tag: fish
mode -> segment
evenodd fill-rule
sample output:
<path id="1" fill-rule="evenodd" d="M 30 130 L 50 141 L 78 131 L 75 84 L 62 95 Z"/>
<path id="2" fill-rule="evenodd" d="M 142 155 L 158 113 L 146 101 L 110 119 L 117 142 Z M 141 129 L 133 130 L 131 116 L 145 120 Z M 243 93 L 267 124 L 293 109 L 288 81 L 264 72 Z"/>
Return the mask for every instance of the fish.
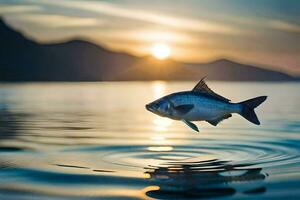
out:
<path id="1" fill-rule="evenodd" d="M 260 125 L 260 122 L 254 110 L 257 107 L 264 102 L 267 98 L 267 96 L 261 96 L 237 103 L 232 103 L 230 99 L 224 97 L 216 93 L 208 87 L 205 81 L 205 77 L 203 77 L 191 91 L 183 91 L 170 94 L 156 100 L 150 103 L 145 106 L 147 110 L 159 116 L 181 121 L 195 131 L 199 132 L 198 126 L 193 123 L 195 121 L 205 121 L 214 126 L 216 126 L 222 121 L 231 117 L 233 113 L 239 114 L 240 115 L 250 122 L 256 125 Z"/>

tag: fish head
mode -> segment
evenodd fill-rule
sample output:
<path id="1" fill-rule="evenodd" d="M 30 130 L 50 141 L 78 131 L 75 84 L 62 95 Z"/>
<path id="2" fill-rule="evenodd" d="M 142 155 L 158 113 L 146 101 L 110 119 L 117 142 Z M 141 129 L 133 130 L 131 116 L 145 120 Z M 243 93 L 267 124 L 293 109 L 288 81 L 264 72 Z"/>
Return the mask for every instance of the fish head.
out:
<path id="1" fill-rule="evenodd" d="M 169 117 L 171 114 L 171 105 L 169 101 L 168 102 L 165 98 L 161 98 L 157 100 L 150 103 L 146 105 L 146 109 L 151 112 L 160 116 L 165 117 Z"/>

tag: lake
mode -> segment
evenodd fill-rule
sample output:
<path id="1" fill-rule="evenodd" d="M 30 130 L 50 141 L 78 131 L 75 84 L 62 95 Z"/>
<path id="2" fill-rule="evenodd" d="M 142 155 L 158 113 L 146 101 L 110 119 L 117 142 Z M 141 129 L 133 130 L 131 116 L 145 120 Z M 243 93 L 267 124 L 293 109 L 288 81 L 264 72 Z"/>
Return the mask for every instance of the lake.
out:
<path id="1" fill-rule="evenodd" d="M 240 116 L 236 115 L 214 127 L 205 122 L 196 123 L 201 131 L 197 134 L 180 121 L 173 121 L 156 116 L 145 109 L 145 104 L 168 93 L 192 89 L 196 82 L 151 82 L 37 83 L 0 83 L 0 199 L 119 199 L 202 199 L 209 198 L 230 199 L 282 199 L 286 197 L 300 200 L 300 83 L 269 83 L 207 82 L 214 91 L 236 102 L 262 95 L 268 95 L 267 101 L 257 108 L 257 114 L 261 122 L 260 126 L 253 125 Z"/>

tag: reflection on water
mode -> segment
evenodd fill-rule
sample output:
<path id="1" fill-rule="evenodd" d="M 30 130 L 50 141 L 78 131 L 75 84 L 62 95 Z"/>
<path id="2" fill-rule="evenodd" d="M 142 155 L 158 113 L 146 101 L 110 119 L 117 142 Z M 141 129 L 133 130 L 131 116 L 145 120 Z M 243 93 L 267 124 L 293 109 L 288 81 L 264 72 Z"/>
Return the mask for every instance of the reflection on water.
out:
<path id="1" fill-rule="evenodd" d="M 146 191 L 148 196 L 160 199 L 181 198 L 203 198 L 229 196 L 233 195 L 240 189 L 242 193 L 249 194 L 256 194 L 266 192 L 266 187 L 261 185 L 257 181 L 265 179 L 266 175 L 261 172 L 263 168 L 250 168 L 250 165 L 245 164 L 239 165 L 232 165 L 225 161 L 213 160 L 205 160 L 207 161 L 191 162 L 176 162 L 165 164 L 169 166 L 155 167 L 148 167 L 146 173 L 150 175 L 150 180 L 159 187 L 152 190 Z M 247 184 L 246 187 L 240 185 L 251 181 L 251 184 Z M 239 184 L 232 184 L 237 182 Z"/>
<path id="2" fill-rule="evenodd" d="M 167 118 L 164 118 L 157 116 L 153 119 L 154 129 L 154 130 L 158 132 L 163 131 L 167 131 L 168 129 L 172 124 L 172 120 Z"/>
<path id="3" fill-rule="evenodd" d="M 47 83 L 25 84 L 0 84 L 0 199 L 183 199 L 192 198 L 197 199 L 218 197 L 220 199 L 230 197 L 230 199 L 271 199 L 288 197 L 292 199 L 300 198 L 299 186 L 300 182 L 300 139 L 299 135 L 300 129 L 300 101 L 299 84 L 251 83 L 210 83 L 211 87 L 232 99 L 238 101 L 261 95 L 269 95 L 269 100 L 257 110 L 262 122 L 262 126 L 255 126 L 236 116 L 223 122 L 217 127 L 213 127 L 204 122 L 199 124 L 201 132 L 195 133 L 186 128 L 184 124 L 155 116 L 144 109 L 145 103 L 171 92 L 193 88 L 194 82 L 123 82 L 121 83 Z"/>

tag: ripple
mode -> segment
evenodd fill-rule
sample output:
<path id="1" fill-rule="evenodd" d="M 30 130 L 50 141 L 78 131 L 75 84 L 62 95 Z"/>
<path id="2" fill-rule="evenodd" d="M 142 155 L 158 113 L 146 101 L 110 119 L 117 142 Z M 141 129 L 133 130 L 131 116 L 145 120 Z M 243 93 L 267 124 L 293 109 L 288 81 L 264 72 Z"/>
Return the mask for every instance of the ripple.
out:
<path id="1" fill-rule="evenodd" d="M 148 91 L 136 99 L 136 91 L 144 91 L 147 84 L 139 83 L 134 87 L 125 83 L 119 86 L 96 83 L 97 91 L 85 93 L 90 87 L 69 86 L 61 85 L 54 90 L 64 89 L 58 94 L 47 96 L 44 92 L 53 87 L 48 85 L 42 90 L 37 86 L 15 87 L 8 90 L 12 92 L 1 96 L 0 106 L 5 105 L 4 109 L 0 109 L 0 198 L 7 199 L 4 192 L 11 191 L 12 199 L 20 199 L 12 195 L 18 193 L 28 199 L 35 197 L 39 199 L 59 198 L 78 199 L 119 199 L 123 198 L 144 199 L 154 198 L 161 199 L 176 199 L 227 197 L 246 198 L 250 195 L 264 194 L 263 199 L 283 198 L 291 194 L 298 198 L 300 156 L 299 127 L 299 95 L 294 98 L 285 98 L 291 94 L 298 94 L 298 85 L 290 92 L 276 96 L 261 107 L 264 113 L 258 113 L 263 125 L 256 127 L 234 117 L 215 128 L 201 122 L 201 134 L 194 134 L 180 122 L 167 122 L 146 113 L 142 104 L 153 98 Z M 238 99 L 244 91 L 249 97 L 251 90 L 237 90 L 230 84 L 227 91 L 233 91 L 232 96 Z M 166 87 L 167 91 L 178 90 L 177 86 L 173 88 Z M 268 91 L 278 91 L 277 84 Z M 257 84 L 253 88 L 253 97 L 257 92 Z M 126 89 L 126 95 L 118 92 Z M 42 198 L 36 196 L 41 194 Z"/>
<path id="2" fill-rule="evenodd" d="M 59 164 L 55 164 L 56 166 L 63 167 L 72 168 L 85 169 L 89 169 L 89 167 L 79 166 L 73 165 Z"/>
<path id="3" fill-rule="evenodd" d="M 203 198 L 226 197 L 238 194 L 253 195 L 261 194 L 267 192 L 268 188 L 264 180 L 272 176 L 269 172 L 277 168 L 278 172 L 282 173 L 282 168 L 290 173 L 297 172 L 297 167 L 293 168 L 291 164 L 300 162 L 299 153 L 299 144 L 293 140 L 275 140 L 271 141 L 250 141 L 240 140 L 238 144 L 235 142 L 211 140 L 199 140 L 191 142 L 186 142 L 192 145 L 121 145 L 66 147 L 57 152 L 57 154 L 53 155 L 56 159 L 62 158 L 61 162 L 51 162 L 58 168 L 41 170 L 41 167 L 33 168 L 14 168 L 2 167 L 7 171 L 11 169 L 13 174 L 16 174 L 26 182 L 40 183 L 44 184 L 48 183 L 56 185 L 65 185 L 71 187 L 75 185 L 93 185 L 102 187 L 124 185 L 134 188 L 143 186 L 146 197 L 162 199 L 169 199 L 174 197 L 183 198 Z M 77 155 L 83 165 L 77 164 L 75 159 L 73 162 L 68 162 L 69 155 Z M 136 173 L 143 173 L 145 176 L 137 176 Z"/>
<path id="4" fill-rule="evenodd" d="M 189 198 L 225 197 L 241 193 L 247 195 L 255 195 L 264 193 L 268 190 L 263 180 L 273 175 L 268 173 L 271 170 L 274 175 L 274 168 L 281 174 L 283 169 L 292 174 L 297 168 L 290 167 L 295 163 L 300 163 L 299 152 L 299 144 L 293 140 L 278 140 L 273 138 L 272 141 L 263 141 L 241 140 L 232 142 L 216 140 L 196 140 L 190 138 L 184 140 L 193 140 L 185 142 L 192 145 L 123 145 L 93 146 L 73 148 L 64 152 L 77 152 L 96 155 L 98 162 L 113 170 L 116 176 L 122 173 L 129 177 L 132 172 L 144 172 L 146 180 L 143 185 L 155 186 L 159 186 L 154 189 L 149 189 L 144 193 L 149 197 L 163 199 L 167 199 L 175 197 Z M 111 173 L 109 169 L 107 173 Z"/>
<path id="5" fill-rule="evenodd" d="M 0 153 L 3 152 L 15 152 L 24 151 L 28 150 L 28 148 L 24 148 L 11 146 L 4 146 L 0 147 Z"/>
<path id="6" fill-rule="evenodd" d="M 202 144 L 192 145 L 179 145 L 175 146 L 161 145 L 154 146 L 138 145 L 129 146 L 123 145 L 119 146 L 99 147 L 90 147 L 78 149 L 76 150 L 81 152 L 85 151 L 101 153 L 99 155 L 102 161 L 114 165 L 120 165 L 143 168 L 146 165 L 150 165 L 155 160 L 156 164 L 163 163 L 167 161 L 183 161 L 188 162 L 192 159 L 204 160 L 208 159 L 227 160 L 235 164 L 251 163 L 251 165 L 255 165 L 263 168 L 268 167 L 280 166 L 300 162 L 299 151 L 298 146 L 293 143 L 285 141 L 263 142 L 240 142 L 240 144 L 226 143 L 216 143 L 216 141 L 210 141 Z"/>
<path id="7" fill-rule="evenodd" d="M 266 191 L 265 187 L 253 182 L 263 180 L 268 176 L 264 173 L 262 173 L 262 168 L 256 168 L 250 167 L 252 164 L 234 165 L 227 161 L 223 161 L 215 159 L 213 160 L 208 160 L 193 162 L 172 162 L 166 163 L 167 166 L 160 167 L 150 166 L 147 168 L 145 173 L 149 174 L 150 180 L 153 184 L 159 186 L 159 190 L 153 190 L 146 193 L 148 196 L 161 199 L 162 198 L 180 197 L 183 198 L 202 198 L 228 196 L 232 195 L 238 192 L 252 194 Z M 241 183 L 245 183 L 252 182 L 252 184 L 248 184 L 247 187 L 240 188 Z M 239 183 L 238 185 L 234 185 L 235 181 Z"/>

